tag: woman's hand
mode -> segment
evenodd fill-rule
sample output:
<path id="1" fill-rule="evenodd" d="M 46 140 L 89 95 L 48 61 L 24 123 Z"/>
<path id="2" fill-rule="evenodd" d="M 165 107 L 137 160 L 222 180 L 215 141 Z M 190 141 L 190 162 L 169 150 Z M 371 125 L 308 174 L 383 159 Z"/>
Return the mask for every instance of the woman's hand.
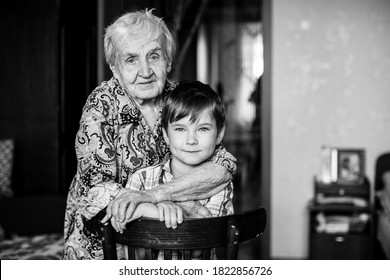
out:
<path id="1" fill-rule="evenodd" d="M 123 223 L 117 221 L 115 217 L 111 217 L 111 223 L 114 229 L 118 232 L 122 234 L 125 229 L 127 224 L 135 220 L 143 217 L 158 218 L 158 211 L 156 205 L 149 203 L 140 203 L 136 208 L 133 214 L 130 219 L 126 219 Z"/>
<path id="2" fill-rule="evenodd" d="M 201 218 L 210 217 L 212 216 L 211 212 L 198 201 L 187 201 L 183 202 L 177 202 L 177 206 L 178 205 L 183 209 L 185 217 L 188 218 Z"/>
<path id="3" fill-rule="evenodd" d="M 181 224 L 183 221 L 183 210 L 181 207 L 174 203 L 169 201 L 164 201 L 156 204 L 158 211 L 159 217 L 158 217 L 160 221 L 165 221 L 165 224 L 167 228 L 168 228 L 172 227 L 173 229 L 177 228 L 177 224 Z"/>
<path id="4" fill-rule="evenodd" d="M 153 195 L 153 192 L 149 191 L 148 192 L 144 191 L 137 191 L 124 188 L 119 191 L 117 195 L 108 205 L 106 209 L 106 216 L 102 219 L 101 223 L 106 223 L 113 218 L 116 220 L 116 225 L 122 224 L 131 219 L 134 212 L 136 208 L 139 204 L 144 202 L 155 203 L 155 199 Z"/>
<path id="5" fill-rule="evenodd" d="M 120 233 L 122 234 L 126 228 L 126 224 L 128 223 L 124 222 L 126 223 L 121 223 L 117 221 L 115 217 L 112 217 L 110 220 L 111 224 L 115 231 Z"/>

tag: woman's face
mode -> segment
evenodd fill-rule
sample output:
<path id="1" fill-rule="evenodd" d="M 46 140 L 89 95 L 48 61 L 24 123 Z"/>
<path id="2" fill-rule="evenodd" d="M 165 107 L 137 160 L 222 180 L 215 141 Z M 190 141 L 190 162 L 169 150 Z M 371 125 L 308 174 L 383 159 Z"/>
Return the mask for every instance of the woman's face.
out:
<path id="1" fill-rule="evenodd" d="M 163 91 L 167 75 L 171 69 L 171 65 L 164 57 L 162 48 L 159 41 L 150 41 L 147 39 L 143 38 L 138 40 L 133 40 L 123 45 L 122 50 L 120 50 L 115 66 L 111 66 L 114 76 L 118 79 L 120 83 L 139 105 L 149 101 L 153 101 Z"/>

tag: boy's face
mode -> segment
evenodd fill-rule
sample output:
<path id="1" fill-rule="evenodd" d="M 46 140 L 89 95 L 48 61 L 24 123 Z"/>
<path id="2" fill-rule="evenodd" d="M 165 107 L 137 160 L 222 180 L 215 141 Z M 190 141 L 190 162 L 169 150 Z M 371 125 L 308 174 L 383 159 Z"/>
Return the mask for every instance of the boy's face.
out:
<path id="1" fill-rule="evenodd" d="M 198 120 L 194 124 L 190 120 L 190 116 L 188 116 L 175 122 L 168 124 L 167 131 L 163 130 L 165 140 L 169 144 L 172 155 L 172 164 L 186 168 L 195 166 L 207 160 L 214 153 L 216 145 L 220 143 L 224 134 L 224 128 L 218 135 L 217 130 L 216 122 L 210 115 L 208 110 L 204 110 L 199 116 Z"/>

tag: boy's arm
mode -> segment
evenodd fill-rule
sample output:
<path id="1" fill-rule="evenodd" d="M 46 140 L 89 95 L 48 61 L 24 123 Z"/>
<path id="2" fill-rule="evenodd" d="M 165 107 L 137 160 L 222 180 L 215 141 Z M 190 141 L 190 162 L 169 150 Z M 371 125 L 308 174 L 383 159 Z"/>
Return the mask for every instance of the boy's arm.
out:
<path id="1" fill-rule="evenodd" d="M 144 217 L 153 218 L 157 218 L 159 217 L 158 210 L 156 206 L 156 205 L 149 203 L 142 203 L 138 205 L 133 215 L 128 222 L 131 222 L 137 219 Z"/>
<path id="2" fill-rule="evenodd" d="M 111 219 L 111 223 L 116 231 L 122 233 L 126 228 L 126 224 L 135 220 L 143 217 L 160 219 L 160 221 L 165 221 L 166 228 L 171 228 L 175 229 L 178 223 L 182 223 L 183 219 L 183 211 L 179 206 L 174 203 L 170 202 L 166 202 L 160 205 L 156 205 L 151 203 L 142 203 L 137 206 L 131 218 L 123 223 L 118 222 L 114 219 Z"/>

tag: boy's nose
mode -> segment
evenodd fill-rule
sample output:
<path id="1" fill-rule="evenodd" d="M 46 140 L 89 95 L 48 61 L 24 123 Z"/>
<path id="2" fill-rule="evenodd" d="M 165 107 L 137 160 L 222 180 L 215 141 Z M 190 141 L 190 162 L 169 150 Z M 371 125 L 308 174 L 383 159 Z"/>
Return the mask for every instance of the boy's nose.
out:
<path id="1" fill-rule="evenodd" d="M 192 145 L 194 145 L 198 143 L 197 137 L 196 137 L 195 133 L 188 133 L 187 138 L 187 144 Z"/>

